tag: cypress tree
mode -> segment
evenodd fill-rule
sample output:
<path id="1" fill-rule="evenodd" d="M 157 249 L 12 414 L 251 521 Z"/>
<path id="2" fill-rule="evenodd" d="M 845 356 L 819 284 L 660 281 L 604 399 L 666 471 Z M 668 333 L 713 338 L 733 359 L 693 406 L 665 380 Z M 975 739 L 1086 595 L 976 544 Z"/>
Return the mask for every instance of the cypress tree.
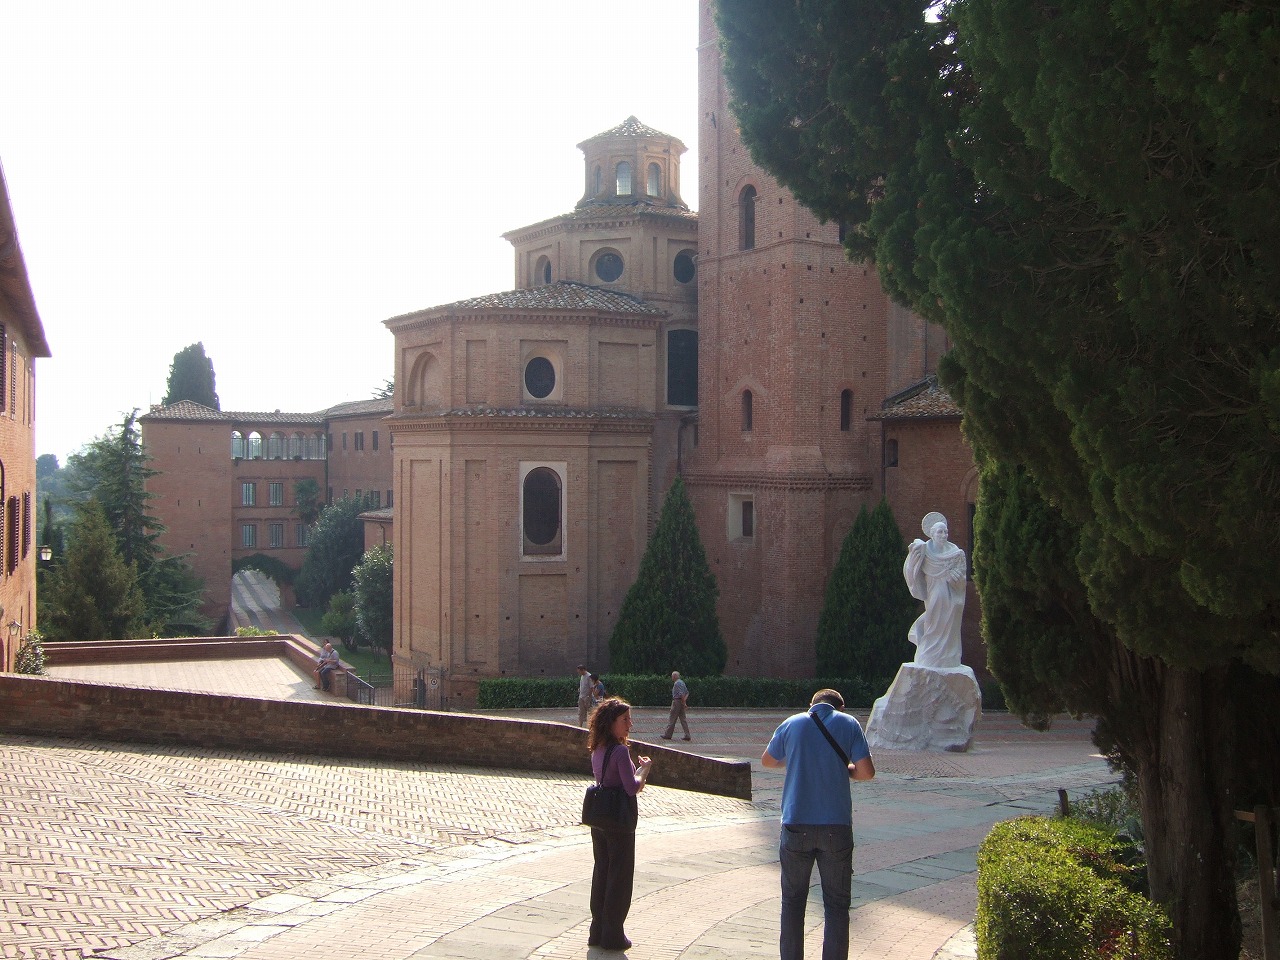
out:
<path id="1" fill-rule="evenodd" d="M 710 676 L 722 674 L 728 656 L 715 609 L 719 589 L 708 563 L 682 479 L 677 476 L 666 498 L 660 517 L 641 562 L 639 572 L 623 603 L 610 643 L 610 668 L 614 673 L 633 674 L 665 673 L 676 669 L 690 676 Z"/>
<path id="2" fill-rule="evenodd" d="M 100 503 L 91 499 L 77 504 L 77 515 L 68 534 L 69 543 L 65 557 L 46 580 L 45 594 L 41 598 L 42 606 L 41 623 L 49 639 L 69 640 L 133 639 L 145 634 L 145 602 L 138 584 L 135 566 L 124 561 Z"/>
<path id="3" fill-rule="evenodd" d="M 911 660 L 915 652 L 906 636 L 920 606 L 911 596 L 901 571 L 906 554 L 905 544 L 887 502 L 883 500 L 870 513 L 864 505 L 843 543 L 839 558 L 828 581 L 823 609 L 819 619 L 816 650 L 818 676 L 857 676 L 877 684 L 891 679 L 901 663 Z"/>
<path id="4" fill-rule="evenodd" d="M 192 401 L 218 411 L 220 406 L 215 387 L 215 375 L 211 359 L 206 356 L 202 342 L 197 342 L 176 353 L 171 364 L 166 393 L 162 402 L 166 405 L 185 400 Z"/>

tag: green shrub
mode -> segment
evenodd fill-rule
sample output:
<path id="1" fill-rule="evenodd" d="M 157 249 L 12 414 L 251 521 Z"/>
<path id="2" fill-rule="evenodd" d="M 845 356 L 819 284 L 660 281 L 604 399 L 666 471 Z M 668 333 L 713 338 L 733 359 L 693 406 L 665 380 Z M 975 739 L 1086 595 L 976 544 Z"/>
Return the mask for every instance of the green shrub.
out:
<path id="1" fill-rule="evenodd" d="M 825 687 L 839 690 L 850 708 L 869 708 L 876 697 L 886 689 L 889 681 L 868 682 L 857 678 L 824 678 L 804 680 L 716 676 L 684 678 L 690 689 L 691 707 L 736 707 L 802 709 L 808 706 L 814 692 Z M 494 678 L 480 680 L 477 702 L 479 709 L 513 709 L 574 706 L 577 701 L 577 677 L 567 676 L 551 678 Z M 671 681 L 668 675 L 605 675 L 601 676 L 609 696 L 618 696 L 637 706 L 664 707 L 671 704 Z"/>
<path id="2" fill-rule="evenodd" d="M 976 925 L 978 960 L 1173 960 L 1169 920 L 1157 905 L 1131 889 L 1133 868 L 1123 862 L 1125 845 L 1109 831 L 1071 819 L 1026 817 L 996 825 L 980 847 L 978 857 L 978 905 Z"/>
<path id="3" fill-rule="evenodd" d="M 20 674 L 33 675 L 43 675 L 45 671 L 45 658 L 42 635 L 36 631 L 30 631 L 26 636 L 16 652 L 15 657 L 15 672 Z"/>
<path id="4" fill-rule="evenodd" d="M 268 629 L 252 626 L 242 626 L 235 629 L 235 636 L 240 637 L 252 637 L 275 636 L 279 635 L 277 630 Z"/>

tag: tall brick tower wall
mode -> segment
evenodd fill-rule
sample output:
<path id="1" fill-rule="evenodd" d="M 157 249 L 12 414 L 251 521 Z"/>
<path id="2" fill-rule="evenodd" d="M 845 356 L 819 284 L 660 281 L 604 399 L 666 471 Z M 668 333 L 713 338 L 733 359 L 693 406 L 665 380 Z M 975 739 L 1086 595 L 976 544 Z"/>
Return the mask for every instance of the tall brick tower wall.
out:
<path id="1" fill-rule="evenodd" d="M 702 0 L 699 45 L 699 434 L 687 478 L 710 561 L 721 587 L 720 620 L 729 648 L 728 673 L 801 677 L 814 675 L 814 638 L 827 580 L 843 539 L 862 505 L 873 505 L 883 493 L 881 425 L 870 421 L 886 398 L 929 375 L 946 344 L 942 333 L 887 299 L 871 266 L 847 261 L 836 224 L 824 224 L 752 161 L 739 136 L 723 74 L 711 0 Z M 905 515 L 904 530 L 919 524 Z"/>

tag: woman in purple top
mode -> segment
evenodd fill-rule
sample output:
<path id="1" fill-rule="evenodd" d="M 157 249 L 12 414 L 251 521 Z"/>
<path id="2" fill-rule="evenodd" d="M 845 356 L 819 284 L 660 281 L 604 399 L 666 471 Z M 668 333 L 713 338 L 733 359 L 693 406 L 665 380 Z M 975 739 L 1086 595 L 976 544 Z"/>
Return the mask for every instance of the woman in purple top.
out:
<path id="1" fill-rule="evenodd" d="M 622 930 L 631 904 L 635 856 L 635 829 L 606 830 L 592 827 L 594 863 L 590 899 L 591 921 L 588 944 L 614 950 L 624 950 L 632 946 Z M 588 731 L 588 742 L 595 779 L 603 786 L 620 786 L 632 798 L 643 789 L 650 771 L 651 759 L 641 755 L 638 767 L 632 761 L 627 738 L 632 725 L 629 703 L 619 698 L 607 698 L 600 703 L 591 716 Z"/>

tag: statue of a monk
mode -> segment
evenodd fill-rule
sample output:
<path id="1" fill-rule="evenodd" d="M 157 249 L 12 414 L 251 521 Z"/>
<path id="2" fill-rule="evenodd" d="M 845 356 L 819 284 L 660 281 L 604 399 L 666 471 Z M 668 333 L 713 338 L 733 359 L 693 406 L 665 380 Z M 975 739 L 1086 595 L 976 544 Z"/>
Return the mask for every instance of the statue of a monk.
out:
<path id="1" fill-rule="evenodd" d="M 946 518 L 940 513 L 932 512 L 923 517 L 922 528 L 929 541 L 917 539 L 911 543 L 904 567 L 904 575 L 912 596 L 925 603 L 925 611 L 910 628 L 909 639 L 916 647 L 914 663 L 927 667 L 957 667 L 961 665 L 961 623 L 966 594 L 967 565 L 965 552 L 949 542 Z"/>

